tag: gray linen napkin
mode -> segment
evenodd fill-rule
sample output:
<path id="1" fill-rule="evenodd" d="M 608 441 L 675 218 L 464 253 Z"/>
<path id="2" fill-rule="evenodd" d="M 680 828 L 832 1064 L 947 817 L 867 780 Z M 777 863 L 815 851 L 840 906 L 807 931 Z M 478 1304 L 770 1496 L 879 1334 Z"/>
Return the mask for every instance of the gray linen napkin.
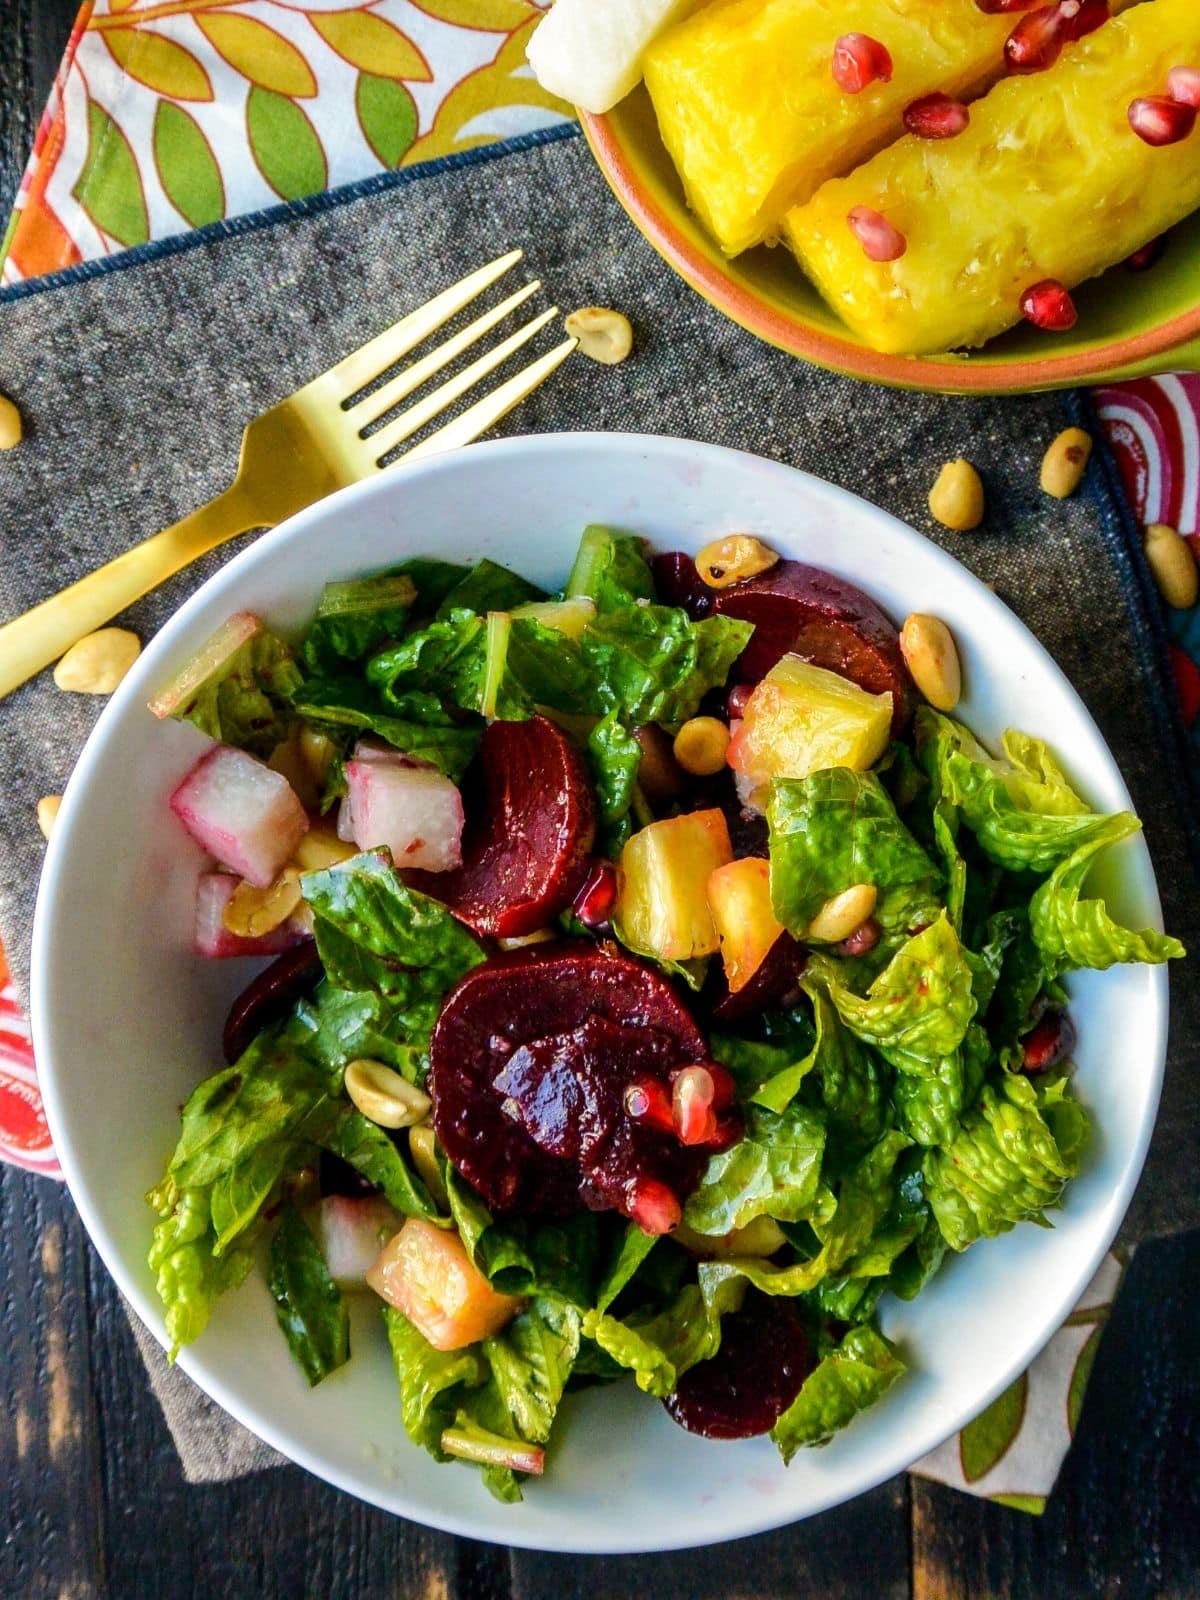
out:
<path id="1" fill-rule="evenodd" d="M 1088 703 L 1121 763 L 1147 829 L 1172 929 L 1195 948 L 1198 899 L 1185 825 L 1196 809 L 1190 769 L 1164 675 L 1164 635 L 1155 597 L 1103 451 L 1094 460 L 1084 493 L 1060 505 L 1039 493 L 1036 473 L 1043 448 L 1081 404 L 1055 395 L 1006 400 L 901 395 L 824 374 L 767 348 L 710 309 L 661 263 L 617 209 L 578 138 L 544 135 L 422 168 L 114 260 L 114 270 L 77 269 L 0 295 L 0 376 L 26 417 L 27 441 L 0 462 L 0 612 L 9 617 L 206 500 L 230 480 L 244 422 L 470 267 L 518 243 L 563 308 L 596 302 L 621 307 L 636 325 L 636 357 L 617 369 L 575 359 L 507 421 L 502 431 L 627 428 L 712 439 L 799 465 L 863 494 L 925 531 L 994 586 L 1048 646 Z M 97 701 L 58 693 L 46 673 L 0 706 L 0 933 L 20 985 L 26 981 L 32 903 L 43 848 L 34 815 L 38 796 L 61 790 L 99 709 Z M 1122 1236 L 1127 1242 L 1200 1225 L 1191 1157 L 1200 1120 L 1198 999 L 1177 972 L 1167 1090 L 1149 1164 Z M 134 1325 L 190 1478 L 229 1477 L 279 1460 L 202 1396 Z M 924 498 L 940 462 L 964 453 L 987 477 L 990 517 L 979 533 L 958 537 L 931 523 Z M 223 558 L 220 554 L 177 578 L 122 619 L 146 638 Z"/>

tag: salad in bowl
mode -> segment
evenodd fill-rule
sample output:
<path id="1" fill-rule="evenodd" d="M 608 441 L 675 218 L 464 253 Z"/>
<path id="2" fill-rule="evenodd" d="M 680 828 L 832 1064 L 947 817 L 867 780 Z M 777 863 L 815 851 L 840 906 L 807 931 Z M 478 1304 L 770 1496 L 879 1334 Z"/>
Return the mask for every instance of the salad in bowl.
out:
<path id="1" fill-rule="evenodd" d="M 219 1299 L 246 1280 L 261 1253 L 283 1338 L 314 1386 L 350 1361 L 351 1301 L 372 1297 L 392 1349 L 403 1429 L 439 1460 L 472 1463 L 501 1501 L 544 1472 L 562 1399 L 573 1390 L 631 1382 L 687 1432 L 722 1441 L 769 1434 L 785 1461 L 843 1430 L 906 1376 L 906 1353 L 880 1326 L 881 1307 L 919 1296 L 952 1256 L 1025 1224 L 1046 1224 L 1086 1155 L 1091 1117 L 1073 1087 L 1067 974 L 1182 955 L 1175 939 L 1126 927 L 1083 887 L 1095 859 L 1139 827 L 1133 815 L 1093 810 L 1046 743 L 1011 729 L 991 752 L 957 718 L 959 659 L 944 623 L 919 614 L 898 628 L 865 590 L 747 534 L 722 538 L 693 555 L 651 548 L 634 533 L 593 525 L 553 594 L 492 559 L 464 566 L 428 556 L 326 587 L 309 625 L 284 638 L 251 611 L 235 613 L 150 704 L 157 715 L 192 721 L 211 742 L 170 793 L 174 817 L 211 859 L 195 887 L 197 957 L 271 957 L 228 1011 L 220 1066 L 186 1100 L 178 1142 L 150 1199 L 149 1256 L 173 1353 L 201 1337 Z"/>

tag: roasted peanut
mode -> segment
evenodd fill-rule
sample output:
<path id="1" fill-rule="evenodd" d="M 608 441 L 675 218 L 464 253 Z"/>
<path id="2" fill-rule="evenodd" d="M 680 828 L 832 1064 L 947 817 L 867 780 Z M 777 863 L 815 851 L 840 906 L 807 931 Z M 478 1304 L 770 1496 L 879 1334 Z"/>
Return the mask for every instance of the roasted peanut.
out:
<path id="1" fill-rule="evenodd" d="M 928 614 L 914 613 L 907 618 L 899 636 L 903 658 L 918 689 L 927 701 L 939 711 L 950 712 L 957 704 L 962 694 L 962 675 L 958 652 L 950 631 L 941 620 Z"/>
<path id="2" fill-rule="evenodd" d="M 984 490 L 979 474 L 973 465 L 961 457 L 943 466 L 929 494 L 928 501 L 930 511 L 936 520 L 944 526 L 955 531 L 971 531 L 980 525 L 984 514 Z"/>
<path id="3" fill-rule="evenodd" d="M 335 743 L 327 736 L 301 724 L 297 738 L 298 750 L 316 786 L 323 786 L 336 751 Z"/>
<path id="4" fill-rule="evenodd" d="M 1196 604 L 1198 589 L 1198 572 L 1195 558 L 1188 540 L 1177 531 L 1165 524 L 1151 524 L 1145 532 L 1145 554 L 1160 592 L 1165 602 L 1174 609 L 1186 609 Z"/>
<path id="5" fill-rule="evenodd" d="M 1093 447 L 1092 437 L 1082 428 L 1072 427 L 1061 432 L 1049 446 L 1043 458 L 1040 474 L 1040 484 L 1044 492 L 1058 499 L 1066 499 L 1076 491 L 1084 475 Z"/>
<path id="6" fill-rule="evenodd" d="M 20 412 L 12 400 L 0 393 L 0 452 L 12 449 L 22 440 L 23 428 Z"/>
<path id="7" fill-rule="evenodd" d="M 424 1121 L 431 1109 L 430 1098 L 392 1069 L 380 1062 L 368 1059 L 356 1059 L 347 1065 L 344 1076 L 346 1092 L 354 1105 L 364 1116 L 379 1126 L 390 1129 L 411 1127 Z"/>
<path id="8" fill-rule="evenodd" d="M 839 943 L 847 938 L 873 913 L 877 900 L 877 887 L 872 884 L 862 883 L 850 887 L 829 899 L 811 921 L 805 937 L 823 943 Z"/>
<path id="9" fill-rule="evenodd" d="M 280 927 L 299 907 L 302 900 L 298 868 L 288 866 L 271 886 L 260 888 L 245 882 L 240 883 L 224 907 L 222 921 L 227 931 L 241 937 L 252 938 L 262 937 Z"/>
<path id="10" fill-rule="evenodd" d="M 37 803 L 37 819 L 39 827 L 44 837 L 48 840 L 55 824 L 62 801 L 62 795 L 49 795 L 41 798 Z"/>
<path id="11" fill-rule="evenodd" d="M 623 314 L 609 308 L 592 306 L 578 309 L 565 318 L 566 333 L 578 340 L 580 352 L 591 359 L 606 365 L 618 364 L 628 357 L 632 349 L 633 337 L 631 323 Z"/>
<path id="12" fill-rule="evenodd" d="M 449 1198 L 442 1176 L 437 1157 L 438 1146 L 436 1136 L 432 1127 L 425 1123 L 412 1126 L 409 1130 L 408 1137 L 414 1166 L 436 1204 L 443 1209 L 449 1209 Z"/>
<path id="13" fill-rule="evenodd" d="M 339 839 L 330 819 L 326 818 L 313 822 L 296 847 L 294 863 L 301 873 L 317 871 L 333 867 L 357 854 L 357 847 L 350 842 Z"/>
<path id="14" fill-rule="evenodd" d="M 703 582 L 711 588 L 722 589 L 756 576 L 776 565 L 780 558 L 778 554 L 755 537 L 737 533 L 709 543 L 696 555 L 695 562 L 698 574 Z"/>
<path id="15" fill-rule="evenodd" d="M 684 723 L 676 734 L 673 745 L 673 754 L 680 767 L 693 776 L 711 776 L 723 770 L 730 741 L 729 727 L 717 718 L 709 716 L 697 716 Z"/>
<path id="16" fill-rule="evenodd" d="M 78 640 L 58 661 L 53 673 L 55 685 L 63 691 L 88 694 L 110 694 L 115 690 L 138 658 L 141 648 L 139 638 L 128 630 L 114 627 L 101 629 Z"/>

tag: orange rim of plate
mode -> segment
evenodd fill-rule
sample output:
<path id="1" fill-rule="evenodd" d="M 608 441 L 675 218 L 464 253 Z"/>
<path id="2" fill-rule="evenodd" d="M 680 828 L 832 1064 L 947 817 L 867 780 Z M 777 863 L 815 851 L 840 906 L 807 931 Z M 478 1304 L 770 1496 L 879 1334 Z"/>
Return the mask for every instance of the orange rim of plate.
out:
<path id="1" fill-rule="evenodd" d="M 779 348 L 831 370 L 901 387 L 993 392 L 1003 389 L 1029 389 L 1091 378 L 1106 378 L 1122 369 L 1176 349 L 1200 337 L 1200 306 L 1145 332 L 1082 353 L 972 367 L 966 360 L 960 363 L 887 355 L 810 327 L 734 281 L 692 244 L 641 183 L 633 161 L 607 116 L 577 112 L 591 150 L 618 200 L 649 241 L 695 290 L 741 326 Z"/>

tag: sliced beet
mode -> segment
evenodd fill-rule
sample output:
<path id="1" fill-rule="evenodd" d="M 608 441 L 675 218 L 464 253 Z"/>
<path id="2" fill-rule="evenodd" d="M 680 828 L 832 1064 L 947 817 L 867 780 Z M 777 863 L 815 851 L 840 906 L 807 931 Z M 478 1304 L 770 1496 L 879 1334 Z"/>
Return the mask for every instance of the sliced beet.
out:
<path id="1" fill-rule="evenodd" d="M 431 1039 L 429 1080 L 435 1131 L 451 1163 L 496 1210 L 565 1212 L 586 1205 L 623 1209 L 627 1187 L 639 1175 L 661 1180 L 681 1197 L 693 1189 L 709 1153 L 629 1118 L 624 1093 L 636 1076 L 651 1075 L 665 1083 L 672 1068 L 707 1059 L 707 1043 L 670 983 L 636 960 L 604 947 L 580 941 L 530 948 L 495 957 L 470 971 L 448 995 Z"/>
<path id="2" fill-rule="evenodd" d="M 463 866 L 445 873 L 405 872 L 405 881 L 447 904 L 475 933 L 496 937 L 519 937 L 542 928 L 570 904 L 595 837 L 595 804 L 583 760 L 561 730 L 542 716 L 519 722 L 494 722 L 485 730 L 478 755 L 464 779 L 463 794 L 467 822 L 462 841 Z"/>
<path id="3" fill-rule="evenodd" d="M 674 1420 L 689 1431 L 709 1438 L 728 1440 L 750 1437 L 768 1432 L 795 1399 L 814 1364 L 801 1315 L 790 1301 L 751 1290 L 740 1311 L 723 1319 L 721 1344 L 716 1356 L 687 1370 L 663 1404 Z"/>
<path id="4" fill-rule="evenodd" d="M 222 1045 L 226 1061 L 231 1065 L 237 1061 L 262 1029 L 286 1015 L 298 998 L 311 993 L 324 975 L 324 969 L 317 951 L 315 939 L 309 938 L 280 955 L 271 965 L 259 973 L 233 1002 L 223 1030 Z"/>
<path id="5" fill-rule="evenodd" d="M 694 557 L 682 552 L 667 552 L 653 556 L 650 563 L 658 595 L 662 603 L 684 609 L 693 620 L 699 620 L 710 614 L 713 608 L 714 591 L 702 581 L 697 570 Z"/>
<path id="6" fill-rule="evenodd" d="M 714 1023 L 725 1025 L 783 1005 L 794 990 L 798 995 L 798 984 L 807 960 L 807 953 L 786 930 L 780 935 L 745 985 L 736 992 L 731 992 L 722 975 L 717 980 L 720 986 L 711 1003 L 710 1015 Z"/>
<path id="7" fill-rule="evenodd" d="M 785 559 L 760 576 L 715 593 L 714 611 L 753 623 L 755 631 L 731 674 L 739 681 L 758 682 L 784 654 L 795 653 L 814 665 L 842 674 L 872 694 L 893 694 L 893 728 L 898 729 L 908 720 L 915 705 L 915 691 L 901 655 L 898 631 L 878 605 L 860 589 L 817 567 Z"/>

